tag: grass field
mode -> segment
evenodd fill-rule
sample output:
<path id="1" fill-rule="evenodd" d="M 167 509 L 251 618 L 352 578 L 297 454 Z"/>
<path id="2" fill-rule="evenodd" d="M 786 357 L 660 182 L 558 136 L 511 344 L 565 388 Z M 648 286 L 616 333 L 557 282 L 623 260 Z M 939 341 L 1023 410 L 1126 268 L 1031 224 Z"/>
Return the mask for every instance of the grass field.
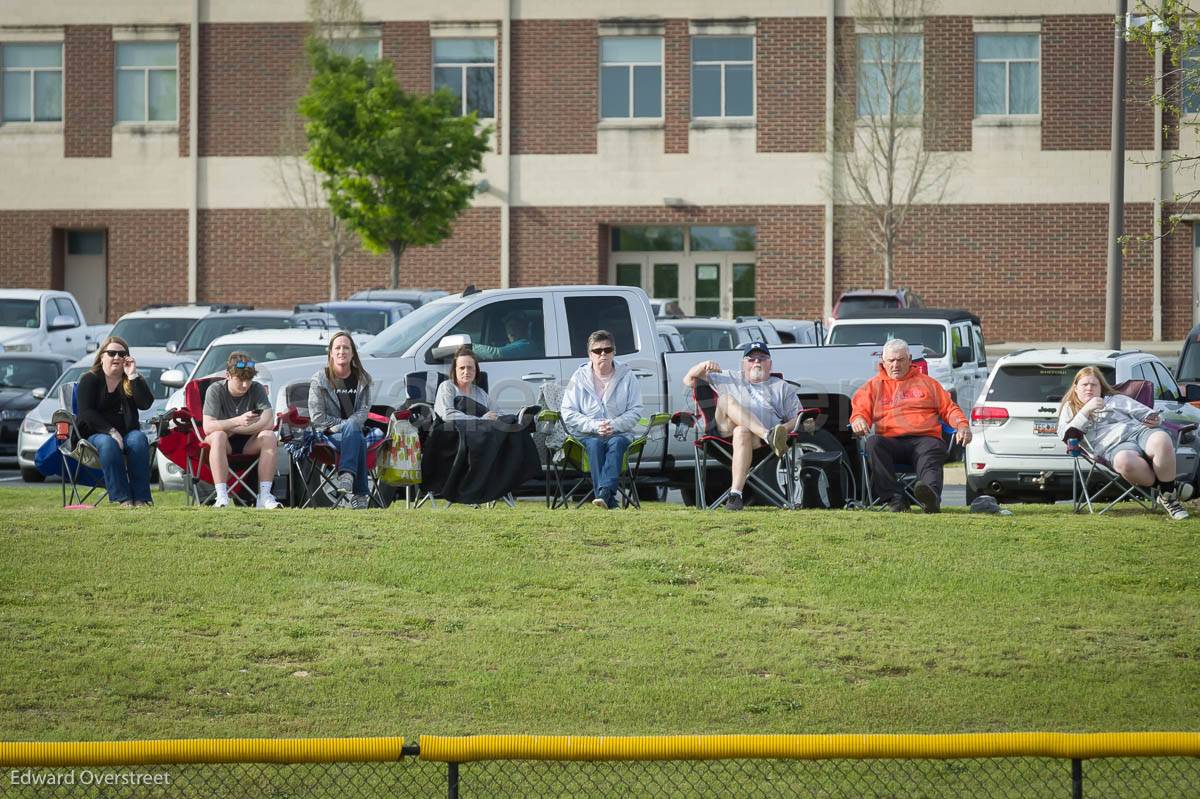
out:
<path id="1" fill-rule="evenodd" d="M 1075 517 L 1062 507 L 1019 508 L 1013 517 L 756 510 L 704 514 L 678 506 L 647 506 L 642 512 L 548 511 L 534 502 L 488 510 L 218 512 L 180 507 L 178 494 L 154 510 L 61 511 L 56 490 L 5 489 L 0 501 L 0 740 L 126 739 L 139 737 L 398 735 L 504 732 L 603 734 L 706 732 L 879 732 L 1197 730 L 1200 722 L 1200 519 L 1178 524 L 1128 509 L 1108 518 Z"/>

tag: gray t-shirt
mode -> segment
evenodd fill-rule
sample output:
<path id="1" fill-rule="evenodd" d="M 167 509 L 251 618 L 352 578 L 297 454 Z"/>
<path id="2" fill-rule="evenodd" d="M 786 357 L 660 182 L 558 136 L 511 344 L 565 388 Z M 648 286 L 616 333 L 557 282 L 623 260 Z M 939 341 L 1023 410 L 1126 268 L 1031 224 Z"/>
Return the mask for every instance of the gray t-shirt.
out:
<path id="1" fill-rule="evenodd" d="M 760 383 L 751 383 L 740 373 L 719 372 L 708 374 L 705 379 L 719 395 L 730 396 L 744 409 L 753 415 L 764 427 L 769 428 L 786 420 L 794 419 L 800 412 L 801 407 L 796 387 L 777 377 L 771 377 Z"/>
<path id="2" fill-rule="evenodd" d="M 219 420 L 230 419 L 252 410 L 261 411 L 271 409 L 271 404 L 267 395 L 266 386 L 253 381 L 246 393 L 240 397 L 233 397 L 227 387 L 227 381 L 223 380 L 210 385 L 205 395 L 203 414 Z"/>

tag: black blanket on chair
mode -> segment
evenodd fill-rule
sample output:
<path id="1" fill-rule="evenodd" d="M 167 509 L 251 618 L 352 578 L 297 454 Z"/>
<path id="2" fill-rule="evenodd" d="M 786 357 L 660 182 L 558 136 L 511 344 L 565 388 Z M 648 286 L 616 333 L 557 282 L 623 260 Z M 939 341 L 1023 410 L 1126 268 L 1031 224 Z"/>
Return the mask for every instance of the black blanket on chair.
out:
<path id="1" fill-rule="evenodd" d="M 499 499 L 540 474 L 541 464 L 529 428 L 518 428 L 514 417 L 509 416 L 494 420 L 445 421 L 434 426 L 422 445 L 422 489 L 450 502 L 465 504 L 481 504 Z"/>

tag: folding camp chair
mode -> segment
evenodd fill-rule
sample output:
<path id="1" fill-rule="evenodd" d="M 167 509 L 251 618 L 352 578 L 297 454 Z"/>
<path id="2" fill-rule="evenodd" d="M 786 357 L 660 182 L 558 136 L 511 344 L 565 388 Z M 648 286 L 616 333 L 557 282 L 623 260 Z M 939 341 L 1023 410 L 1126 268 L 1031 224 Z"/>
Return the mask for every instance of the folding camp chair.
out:
<path id="1" fill-rule="evenodd" d="M 187 504 L 206 505 L 215 501 L 216 496 L 210 464 L 210 448 L 203 425 L 203 408 L 205 395 L 213 383 L 223 378 L 216 375 L 188 381 L 184 388 L 185 406 L 165 414 L 159 426 L 159 447 L 165 456 L 184 470 Z M 253 505 L 257 499 L 257 478 L 258 454 L 231 453 L 228 457 L 230 492 L 230 500 L 242 505 Z"/>
<path id="2" fill-rule="evenodd" d="M 883 510 L 887 504 L 884 498 L 875 496 L 871 484 L 869 463 L 866 452 L 866 441 L 869 436 L 855 437 L 859 460 L 859 475 L 857 496 L 847 502 L 846 508 L 853 510 Z M 897 462 L 894 467 L 898 486 L 904 500 L 909 504 L 920 504 L 914 491 L 919 478 L 915 464 Z M 943 421 L 940 426 L 944 437 L 948 439 L 945 452 L 949 453 L 953 450 L 954 442 L 953 436 L 956 431 Z"/>
<path id="3" fill-rule="evenodd" d="M 1099 515 L 1108 511 L 1119 502 L 1132 500 L 1146 510 L 1153 511 L 1159 507 L 1156 487 L 1142 487 L 1129 482 L 1116 471 L 1108 460 L 1096 455 L 1087 441 L 1084 432 L 1074 427 L 1068 427 L 1061 435 L 1067 447 L 1067 454 L 1072 457 L 1072 491 L 1073 511 L 1078 514 L 1086 508 L 1088 512 Z M 1148 380 L 1129 380 L 1113 387 L 1115 392 L 1125 395 L 1145 406 L 1153 408 L 1153 385 Z M 1164 421 L 1161 426 L 1166 432 L 1174 434 L 1176 445 L 1194 435 L 1197 426 L 1193 424 L 1180 424 Z M 1113 498 L 1100 507 L 1109 497 Z"/>
<path id="4" fill-rule="evenodd" d="M 289 384 L 285 390 L 286 408 L 277 414 L 280 440 L 292 455 L 292 462 L 288 472 L 288 494 L 290 502 L 295 507 L 306 508 L 320 506 L 348 506 L 350 498 L 339 494 L 336 483 L 339 453 L 336 447 L 326 438 L 311 429 L 308 405 L 309 381 Z M 378 478 L 378 458 L 385 438 L 381 436 L 367 445 L 368 506 L 382 508 L 391 503 Z M 385 431 L 393 408 L 381 405 L 372 407 L 368 414 L 367 426 Z"/>
<path id="5" fill-rule="evenodd" d="M 717 393 L 707 382 L 697 381 L 693 390 L 694 412 L 678 411 L 671 416 L 671 423 L 675 425 L 675 438 L 686 441 L 690 431 L 694 448 L 694 486 L 697 508 L 709 510 L 721 507 L 730 494 L 730 486 L 712 501 L 708 501 L 708 469 L 711 461 L 728 470 L 733 460 L 733 440 L 721 434 L 716 422 Z M 776 507 L 795 509 L 799 503 L 796 477 L 798 468 L 802 469 L 802 454 L 797 447 L 806 424 L 816 419 L 821 412 L 816 408 L 802 409 L 788 435 L 789 446 L 781 459 L 767 447 L 756 448 L 753 453 L 745 487 L 758 498 Z M 783 379 L 777 372 L 770 376 Z"/>
<path id="6" fill-rule="evenodd" d="M 49 476 L 60 476 L 63 507 L 84 507 L 98 504 L 108 499 L 107 491 L 104 485 L 98 451 L 80 432 L 77 426 L 77 382 L 68 382 L 59 387 L 62 407 L 54 412 L 51 420 L 55 428 L 55 435 L 44 443 L 38 454 L 37 463 L 40 472 Z"/>

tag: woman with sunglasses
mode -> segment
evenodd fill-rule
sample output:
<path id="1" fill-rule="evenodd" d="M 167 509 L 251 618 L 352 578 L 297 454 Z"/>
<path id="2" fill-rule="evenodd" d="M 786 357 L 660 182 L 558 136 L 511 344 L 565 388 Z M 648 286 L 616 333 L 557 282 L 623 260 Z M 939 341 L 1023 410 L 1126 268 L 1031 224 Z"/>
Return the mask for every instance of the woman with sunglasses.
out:
<path id="1" fill-rule="evenodd" d="M 586 447 L 595 496 L 593 504 L 601 508 L 612 509 L 617 507 L 616 492 L 623 456 L 632 439 L 630 434 L 639 423 L 642 415 L 642 402 L 638 380 L 629 366 L 614 361 L 615 346 L 612 334 L 605 330 L 597 330 L 590 335 L 587 342 L 589 362 L 582 365 L 572 376 L 562 401 L 561 414 L 568 431 Z"/>
<path id="2" fill-rule="evenodd" d="M 367 458 L 368 443 L 364 431 L 371 404 L 372 380 L 363 367 L 351 334 L 345 331 L 337 331 L 330 340 L 326 367 L 314 374 L 310 381 L 308 403 L 312 428 L 325 434 L 338 452 L 338 476 L 335 484 L 340 495 L 350 496 L 350 507 L 356 510 L 367 509 L 369 497 Z"/>
<path id="3" fill-rule="evenodd" d="M 154 397 L 145 379 L 137 372 L 136 363 L 126 342 L 119 337 L 109 336 L 99 347 L 90 370 L 81 376 L 76 392 L 77 420 L 80 432 L 97 449 L 109 501 L 125 507 L 151 505 L 149 442 L 139 423 L 138 411 L 147 409 L 154 403 Z"/>

